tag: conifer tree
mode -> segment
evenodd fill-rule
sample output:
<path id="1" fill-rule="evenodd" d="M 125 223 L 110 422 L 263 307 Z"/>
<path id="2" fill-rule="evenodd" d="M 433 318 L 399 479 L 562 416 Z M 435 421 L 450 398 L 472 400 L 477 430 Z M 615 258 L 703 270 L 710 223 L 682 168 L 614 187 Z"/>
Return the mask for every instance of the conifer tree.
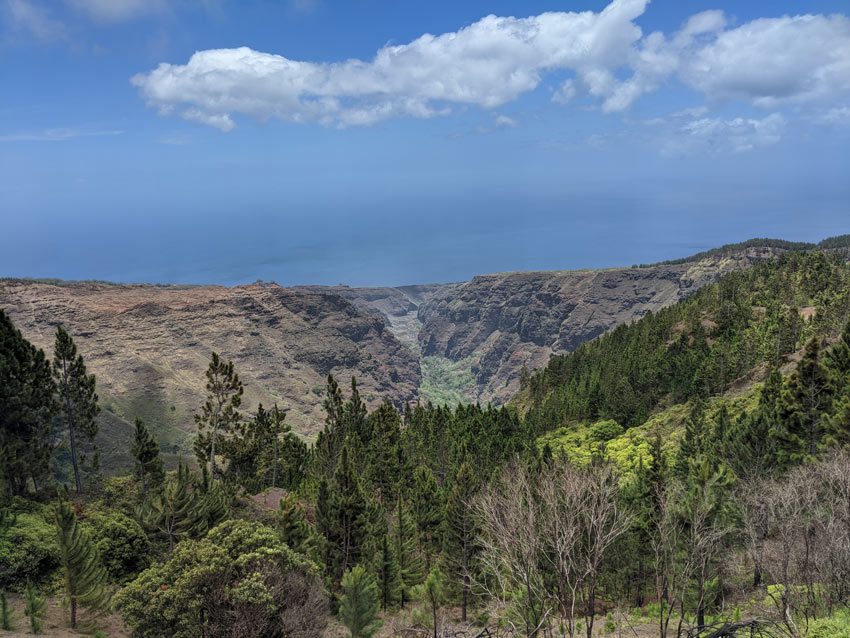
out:
<path id="1" fill-rule="evenodd" d="M 40 596 L 31 583 L 27 585 L 24 593 L 25 601 L 24 614 L 29 618 L 30 629 L 31 633 L 36 635 L 41 633 L 43 626 L 43 617 L 46 610 L 46 601 L 44 597 Z"/>
<path id="2" fill-rule="evenodd" d="M 88 375 L 82 355 L 78 355 L 76 346 L 70 335 L 61 326 L 57 328 L 54 351 L 53 373 L 57 388 L 59 403 L 64 426 L 69 436 L 70 452 L 76 491 L 78 495 L 82 492 L 82 484 L 80 466 L 85 459 L 80 450 L 82 442 L 79 437 L 84 436 L 92 446 L 99 427 L 95 419 L 99 412 L 95 375 Z M 98 454 L 95 447 L 93 461 L 95 468 L 98 463 Z"/>
<path id="3" fill-rule="evenodd" d="M 0 629 L 7 631 L 11 631 L 14 629 L 13 614 L 11 607 L 9 605 L 5 591 L 0 591 Z"/>
<path id="4" fill-rule="evenodd" d="M 198 433 L 195 443 L 195 451 L 199 465 L 208 465 L 211 478 L 217 480 L 219 473 L 216 456 L 221 453 L 224 439 L 243 418 L 239 410 L 244 389 L 232 361 L 225 362 L 213 351 L 211 361 L 206 372 L 206 400 L 199 413 L 195 415 Z"/>
<path id="5" fill-rule="evenodd" d="M 831 407 L 833 398 L 833 389 L 829 376 L 820 361 L 820 344 L 817 337 L 813 337 L 807 342 L 803 356 L 789 382 L 784 396 L 783 407 L 783 418 L 784 426 L 780 435 L 782 456 L 787 463 L 795 463 L 816 456 L 823 446 L 828 424 L 824 417 Z"/>
<path id="6" fill-rule="evenodd" d="M 727 449 L 726 460 L 733 472 L 740 478 L 746 480 L 765 476 L 777 470 L 777 436 L 782 426 L 780 409 L 781 405 L 783 382 L 782 375 L 775 367 L 768 376 L 760 392 L 758 405 L 752 414 L 744 415 L 733 426 Z"/>
<path id="7" fill-rule="evenodd" d="M 694 459 L 705 450 L 706 417 L 705 418 L 706 405 L 705 400 L 699 395 L 692 400 L 688 418 L 685 423 L 685 431 L 676 460 L 675 469 L 675 475 L 683 481 L 687 476 L 692 459 Z"/>
<path id="8" fill-rule="evenodd" d="M 288 493 L 280 502 L 277 518 L 278 528 L 283 542 L 292 549 L 314 560 L 319 561 L 318 540 L 314 531 L 307 520 L 304 509 L 293 493 Z"/>
<path id="9" fill-rule="evenodd" d="M 345 572 L 342 578 L 342 586 L 343 592 L 340 600 L 339 617 L 344 626 L 349 630 L 351 638 L 371 638 L 380 629 L 382 622 L 378 619 L 379 599 L 379 592 L 373 577 L 367 572 L 363 566 L 358 565 Z"/>
<path id="10" fill-rule="evenodd" d="M 385 400 L 380 407 L 368 416 L 368 429 L 370 433 L 368 440 L 368 463 L 365 469 L 369 483 L 375 486 L 379 501 L 385 505 L 394 501 L 402 475 L 401 430 L 401 418 L 397 410 L 389 401 Z"/>
<path id="11" fill-rule="evenodd" d="M 432 627 L 432 638 L 438 638 L 439 630 L 439 611 L 445 601 L 445 577 L 439 569 L 435 567 L 429 573 L 424 582 L 415 589 L 414 594 L 415 598 L 424 604 L 430 616 Z M 465 615 L 463 621 L 465 623 Z"/>
<path id="12" fill-rule="evenodd" d="M 344 445 L 342 449 L 338 466 L 332 482 L 321 481 L 317 502 L 317 525 L 325 541 L 325 572 L 332 583 L 339 583 L 343 573 L 359 562 L 366 537 L 368 522 L 367 501 L 361 489 L 351 461 L 348 446 Z"/>
<path id="13" fill-rule="evenodd" d="M 423 576 L 423 567 L 421 557 L 418 552 L 418 542 L 415 523 L 403 499 L 398 495 L 395 512 L 393 517 L 392 536 L 393 549 L 399 570 L 400 590 L 400 601 L 402 609 L 410 599 L 410 593 L 413 587 L 421 581 Z"/>
<path id="14" fill-rule="evenodd" d="M 162 535 L 168 541 L 169 551 L 173 550 L 177 541 L 182 538 L 202 533 L 207 528 L 209 513 L 200 490 L 196 489 L 187 467 L 180 462 L 175 473 L 167 478 L 161 490 L 154 494 L 137 509 L 137 516 L 145 527 Z"/>
<path id="15" fill-rule="evenodd" d="M 143 499 L 147 494 L 148 488 L 156 489 L 162 484 L 165 474 L 158 444 L 141 419 L 137 418 L 135 422 L 135 429 L 134 438 L 131 448 L 131 453 L 134 458 L 136 476 L 141 484 Z"/>
<path id="16" fill-rule="evenodd" d="M 430 569 L 432 556 L 438 553 L 441 545 L 440 532 L 443 522 L 443 516 L 445 509 L 444 500 L 434 474 L 427 465 L 419 465 L 414 474 L 411 495 L 413 516 L 416 524 L 420 553 L 424 555 L 426 560 L 426 568 Z"/>
<path id="17" fill-rule="evenodd" d="M 107 604 L 109 596 L 106 587 L 106 571 L 102 564 L 94 544 L 83 527 L 79 524 L 68 500 L 61 500 L 54 508 L 54 516 L 57 528 L 57 536 L 59 552 L 59 560 L 63 575 L 63 584 L 64 592 L 70 606 L 70 626 L 75 629 L 77 622 L 77 613 L 79 605 L 94 611 L 100 611 Z"/>
<path id="18" fill-rule="evenodd" d="M 49 475 L 50 458 L 53 450 L 51 420 L 56 411 L 54 383 L 49 362 L 43 352 L 29 343 L 15 327 L 4 311 L 0 309 L 0 457 L 3 461 L 0 465 L 0 480 L 2 491 L 21 496 L 28 491 L 30 483 L 37 489 L 42 480 Z"/>
<path id="19" fill-rule="evenodd" d="M 394 607 L 400 601 L 402 592 L 402 585 L 399 573 L 399 565 L 394 552 L 393 545 L 385 528 L 381 536 L 381 544 L 375 560 L 375 570 L 377 583 L 380 594 L 380 601 L 381 609 L 385 611 Z"/>
<path id="20" fill-rule="evenodd" d="M 477 527 L 470 504 L 477 489 L 477 482 L 468 461 L 464 460 L 460 465 L 448 495 L 446 511 L 444 540 L 446 560 L 450 576 L 458 583 L 460 591 L 462 621 L 465 622 L 472 589 L 471 571 L 473 558 L 476 552 Z"/>

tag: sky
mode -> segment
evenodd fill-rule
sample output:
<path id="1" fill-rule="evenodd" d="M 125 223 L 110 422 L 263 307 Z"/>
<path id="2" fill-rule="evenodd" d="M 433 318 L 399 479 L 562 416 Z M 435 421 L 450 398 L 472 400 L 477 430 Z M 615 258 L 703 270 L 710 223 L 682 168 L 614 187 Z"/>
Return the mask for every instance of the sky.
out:
<path id="1" fill-rule="evenodd" d="M 0 276 L 96 279 L 125 282 L 246 283 L 385 285 L 457 281 L 490 272 L 619 266 L 679 257 L 726 243 L 764 236 L 807 241 L 850 232 L 850 0 L 633 0 L 593 1 L 363 0 L 0 0 Z"/>

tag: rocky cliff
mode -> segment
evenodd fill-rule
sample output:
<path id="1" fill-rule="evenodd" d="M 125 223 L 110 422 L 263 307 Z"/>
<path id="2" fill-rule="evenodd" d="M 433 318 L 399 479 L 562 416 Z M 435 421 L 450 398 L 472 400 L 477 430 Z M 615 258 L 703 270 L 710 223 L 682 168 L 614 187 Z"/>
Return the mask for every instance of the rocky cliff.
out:
<path id="1" fill-rule="evenodd" d="M 29 340 L 51 353 L 55 326 L 62 322 L 72 334 L 91 371 L 96 373 L 107 438 L 110 430 L 125 444 L 134 417 L 144 417 L 155 429 L 168 450 L 178 453 L 187 449 L 185 433 L 194 430 L 192 413 L 203 403 L 204 375 L 212 350 L 233 361 L 246 387 L 245 408 L 250 411 L 260 402 L 268 406 L 275 402 L 290 410 L 287 419 L 298 432 L 311 436 L 321 426 L 324 416 L 321 406 L 326 375 L 333 372 L 343 383 L 356 374 L 362 394 L 373 406 L 386 395 L 399 403 L 416 397 L 420 377 L 418 357 L 395 337 L 381 317 L 328 290 L 287 289 L 270 283 L 229 288 L 214 286 L 193 287 L 21 281 L 0 281 L 0 305 Z"/>
<path id="2" fill-rule="evenodd" d="M 418 317 L 421 323 L 419 342 L 422 355 L 466 362 L 475 378 L 476 400 L 503 402 L 516 392 L 523 367 L 531 369 L 545 365 L 551 354 L 568 351 L 614 327 L 676 302 L 724 274 L 776 256 L 782 248 L 748 247 L 732 252 L 722 252 L 682 263 L 591 271 L 529 272 L 479 276 L 466 283 L 438 290 L 420 306 Z"/>
<path id="3" fill-rule="evenodd" d="M 234 361 L 246 387 L 245 407 L 248 412 L 261 402 L 289 408 L 288 422 L 303 435 L 312 436 L 323 424 L 322 393 L 327 373 L 334 373 L 343 383 L 356 374 L 363 395 L 372 406 L 386 396 L 399 403 L 424 395 L 449 400 L 505 401 L 517 390 L 522 369 L 544 366 L 551 354 L 570 350 L 612 328 L 677 301 L 727 273 L 779 255 L 784 249 L 749 244 L 732 250 L 713 251 L 690 260 L 650 266 L 589 271 L 532 272 L 484 275 L 459 284 L 372 288 L 304 286 L 290 289 L 267 283 L 233 287 L 125 285 L 15 280 L 0 280 L 0 305 L 29 339 L 50 353 L 56 324 L 63 323 L 73 335 L 91 370 L 98 376 L 106 454 L 118 457 L 125 453 L 133 419 L 139 415 L 152 425 L 167 451 L 186 454 L 194 426 L 192 415 L 204 398 L 204 371 L 213 350 Z"/>

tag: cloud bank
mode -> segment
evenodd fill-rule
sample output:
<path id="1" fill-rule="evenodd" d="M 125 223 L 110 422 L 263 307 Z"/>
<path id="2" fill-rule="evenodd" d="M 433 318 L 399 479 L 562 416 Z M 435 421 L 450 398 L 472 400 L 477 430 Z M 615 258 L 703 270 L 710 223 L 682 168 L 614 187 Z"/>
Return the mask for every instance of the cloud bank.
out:
<path id="1" fill-rule="evenodd" d="M 162 114 L 172 114 L 226 131 L 235 127 L 235 115 L 338 127 L 363 126 L 398 117 L 427 118 L 446 115 L 465 105 L 494 110 L 545 84 L 552 86 L 552 100 L 564 104 L 580 94 L 595 97 L 604 113 L 626 111 L 635 101 L 673 79 L 703 94 L 707 100 L 740 100 L 759 107 L 774 108 L 782 104 L 825 101 L 850 93 L 850 18 L 843 15 L 809 15 L 759 19 L 731 28 L 722 12 L 708 11 L 692 16 L 676 33 L 644 33 L 635 21 L 647 10 L 648 0 L 615 0 L 600 12 L 550 12 L 526 18 L 488 16 L 455 32 L 422 36 L 407 44 L 385 46 L 369 61 L 354 59 L 333 63 L 300 61 L 243 47 L 197 51 L 186 64 L 161 64 L 154 70 L 134 76 L 131 81 L 148 103 Z"/>

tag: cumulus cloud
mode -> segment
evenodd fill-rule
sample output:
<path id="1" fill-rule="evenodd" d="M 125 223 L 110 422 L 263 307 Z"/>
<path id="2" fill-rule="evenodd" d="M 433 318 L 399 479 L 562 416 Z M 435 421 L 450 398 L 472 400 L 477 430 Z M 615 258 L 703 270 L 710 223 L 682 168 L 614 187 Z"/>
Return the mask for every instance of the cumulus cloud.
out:
<path id="1" fill-rule="evenodd" d="M 669 35 L 658 32 L 644 34 L 636 21 L 645 11 L 649 0 L 614 0 L 600 12 L 550 12 L 526 18 L 488 16 L 460 30 L 439 35 L 426 34 L 407 44 L 385 46 L 369 61 L 355 59 L 334 63 L 300 61 L 246 47 L 198 51 L 184 64 L 161 64 L 154 70 L 134 76 L 131 80 L 149 104 L 164 114 L 174 114 L 227 131 L 235 127 L 234 115 L 248 116 L 262 121 L 274 118 L 292 122 L 316 122 L 330 127 L 362 126 L 397 117 L 429 118 L 448 114 L 465 104 L 493 110 L 539 87 L 550 76 L 568 72 L 574 77 L 553 88 L 552 101 L 566 103 L 582 91 L 598 100 L 601 110 L 611 113 L 626 110 L 638 99 L 675 77 L 711 99 L 742 99 L 760 106 L 772 106 L 781 102 L 812 100 L 850 91 L 850 20 L 844 16 L 803 16 L 758 20 L 730 29 L 722 12 L 709 11 L 693 15 L 679 30 Z"/>

